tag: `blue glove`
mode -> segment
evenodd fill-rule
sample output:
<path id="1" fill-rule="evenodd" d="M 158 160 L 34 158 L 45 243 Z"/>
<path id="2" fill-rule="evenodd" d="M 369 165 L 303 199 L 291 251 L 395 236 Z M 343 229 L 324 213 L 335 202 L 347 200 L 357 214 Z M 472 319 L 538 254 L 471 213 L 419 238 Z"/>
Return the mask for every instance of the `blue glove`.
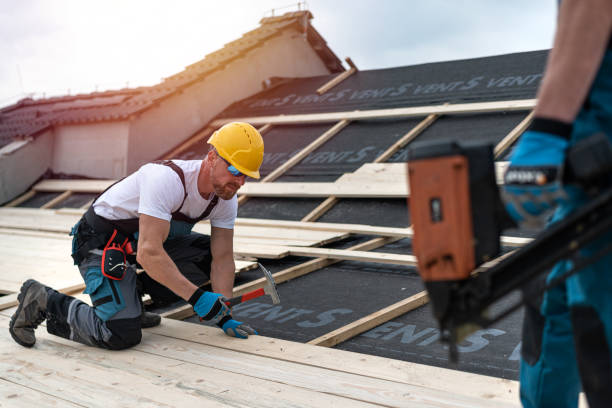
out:
<path id="1" fill-rule="evenodd" d="M 563 185 L 563 168 L 567 149 L 572 130 L 572 125 L 549 119 L 536 118 L 528 129 L 522 136 L 511 158 L 509 167 L 505 175 L 505 184 L 503 188 L 503 196 L 507 212 L 519 223 L 535 225 L 541 224 L 543 216 L 559 204 L 563 204 L 572 200 L 574 193 L 571 188 Z"/>
<path id="2" fill-rule="evenodd" d="M 258 335 L 257 331 L 252 328 L 246 324 L 232 319 L 231 316 L 227 316 L 216 324 L 221 328 L 222 328 L 226 335 L 243 339 L 247 339 L 249 335 Z"/>
<path id="3" fill-rule="evenodd" d="M 220 321 L 225 317 L 230 315 L 231 310 L 225 303 L 226 299 L 221 294 L 205 291 L 199 288 L 198 288 L 190 298 L 189 303 L 193 306 L 194 310 L 200 317 L 201 320 L 210 320 L 216 323 Z"/>

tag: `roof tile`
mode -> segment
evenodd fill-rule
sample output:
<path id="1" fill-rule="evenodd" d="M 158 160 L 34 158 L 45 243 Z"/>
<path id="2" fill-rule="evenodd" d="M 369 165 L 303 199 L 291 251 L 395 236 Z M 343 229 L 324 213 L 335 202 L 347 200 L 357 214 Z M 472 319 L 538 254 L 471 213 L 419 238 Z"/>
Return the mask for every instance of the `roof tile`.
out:
<path id="1" fill-rule="evenodd" d="M 163 99 L 201 79 L 213 71 L 222 68 L 228 63 L 244 54 L 248 50 L 259 46 L 266 40 L 293 24 L 300 23 L 310 30 L 313 49 L 316 44 L 325 43 L 321 36 L 307 23 L 313 17 L 309 11 L 289 12 L 281 16 L 264 18 L 260 22 L 261 26 L 246 33 L 240 38 L 227 44 L 220 50 L 208 54 L 202 60 L 188 66 L 183 71 L 164 79 L 160 84 L 153 86 L 57 97 L 36 100 L 29 98 L 23 99 L 13 105 L 0 109 L 0 141 L 20 136 L 34 136 L 52 125 L 117 120 L 123 120 L 134 114 L 147 109 Z M 344 70 L 340 61 L 330 49 L 325 46 L 319 53 L 328 64 L 332 73 Z"/>

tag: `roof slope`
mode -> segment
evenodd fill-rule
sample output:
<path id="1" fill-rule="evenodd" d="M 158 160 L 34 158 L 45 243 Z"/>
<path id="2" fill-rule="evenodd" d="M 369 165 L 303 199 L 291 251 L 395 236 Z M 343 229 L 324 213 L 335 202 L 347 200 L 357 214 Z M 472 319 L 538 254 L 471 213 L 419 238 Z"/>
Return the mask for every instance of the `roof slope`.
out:
<path id="1" fill-rule="evenodd" d="M 221 49 L 207 55 L 201 60 L 187 67 L 181 72 L 167 78 L 161 83 L 155 86 L 59 97 L 36 100 L 26 98 L 13 105 L 0 109 L 0 147 L 15 137 L 33 136 L 50 126 L 62 124 L 122 120 L 147 109 L 164 99 L 204 78 L 215 71 L 222 69 L 228 64 L 242 56 L 249 51 L 262 46 L 264 42 L 290 28 L 303 33 L 313 48 L 332 72 L 340 72 L 344 70 L 341 62 L 328 46 L 323 38 L 309 22 L 313 17 L 309 11 L 288 12 L 282 16 L 263 18 L 259 27 L 246 33 L 240 38 L 227 44 Z"/>
<path id="2" fill-rule="evenodd" d="M 548 50 L 537 51 L 471 59 L 449 61 L 383 69 L 358 71 L 323 95 L 317 95 L 316 90 L 334 77 L 334 75 L 289 79 L 279 82 L 276 86 L 233 104 L 218 117 L 259 116 L 286 114 L 296 114 L 378 109 L 450 103 L 492 101 L 533 98 L 541 79 Z"/>

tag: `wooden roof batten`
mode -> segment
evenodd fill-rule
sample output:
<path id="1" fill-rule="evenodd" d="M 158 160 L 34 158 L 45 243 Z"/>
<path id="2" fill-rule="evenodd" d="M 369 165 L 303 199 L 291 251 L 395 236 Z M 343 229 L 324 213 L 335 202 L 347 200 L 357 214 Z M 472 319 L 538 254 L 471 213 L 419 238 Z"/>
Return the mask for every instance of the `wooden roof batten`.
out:
<path id="1" fill-rule="evenodd" d="M 339 74 L 323 85 L 318 88 L 316 92 L 320 95 L 325 93 L 336 86 L 358 71 L 357 67 L 350 58 L 351 57 L 346 57 L 345 61 L 346 61 L 350 68 L 350 69 Z"/>
<path id="2" fill-rule="evenodd" d="M 332 347 L 404 314 L 427 303 L 429 299 L 427 291 L 421 291 L 404 300 L 398 302 L 330 332 L 308 342 L 310 344 L 328 347 Z M 527 128 L 533 118 L 534 112 L 532 111 L 494 147 L 494 155 L 496 159 L 513 144 Z M 517 240 L 512 237 L 505 237 L 501 236 L 501 244 L 508 245 L 519 244 L 516 246 L 521 246 L 529 241 Z M 395 146 L 408 137 L 406 135 L 392 146 L 378 158 L 380 163 L 392 155 Z M 510 255 L 513 251 L 498 257 L 491 262 L 491 264 L 496 262 L 501 259 Z M 326 210 L 332 206 L 336 201 L 327 204 Z M 427 118 L 414 128 L 415 129 L 426 122 Z M 481 268 L 486 269 L 488 264 L 481 266 Z M 431 121 L 435 120 L 436 115 Z M 310 215 L 318 209 L 315 209 Z M 334 197 L 330 197 L 327 201 Z"/>
<path id="3" fill-rule="evenodd" d="M 326 113 L 262 116 L 222 118 L 215 120 L 210 124 L 214 127 L 219 127 L 227 123 L 238 121 L 247 122 L 254 125 L 270 124 L 274 125 L 289 124 L 307 124 L 333 122 L 344 120 L 385 119 L 386 118 L 421 117 L 433 114 L 443 115 L 458 114 L 469 114 L 488 113 L 504 111 L 521 111 L 530 110 L 535 107 L 536 99 L 523 99 L 521 100 L 513 100 L 486 102 L 452 104 L 430 105 L 387 109 L 343 111 Z"/>

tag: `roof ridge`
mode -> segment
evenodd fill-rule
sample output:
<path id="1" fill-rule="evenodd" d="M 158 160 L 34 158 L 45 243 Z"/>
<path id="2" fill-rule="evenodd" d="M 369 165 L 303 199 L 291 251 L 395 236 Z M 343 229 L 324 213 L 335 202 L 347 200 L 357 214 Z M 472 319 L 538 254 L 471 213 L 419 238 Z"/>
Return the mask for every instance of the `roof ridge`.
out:
<path id="1" fill-rule="evenodd" d="M 275 16 L 265 17 L 261 19 L 259 23 L 263 25 L 284 20 L 303 18 L 305 17 L 309 20 L 313 18 L 312 13 L 308 10 L 300 10 L 298 11 L 287 12 L 279 16 Z"/>

